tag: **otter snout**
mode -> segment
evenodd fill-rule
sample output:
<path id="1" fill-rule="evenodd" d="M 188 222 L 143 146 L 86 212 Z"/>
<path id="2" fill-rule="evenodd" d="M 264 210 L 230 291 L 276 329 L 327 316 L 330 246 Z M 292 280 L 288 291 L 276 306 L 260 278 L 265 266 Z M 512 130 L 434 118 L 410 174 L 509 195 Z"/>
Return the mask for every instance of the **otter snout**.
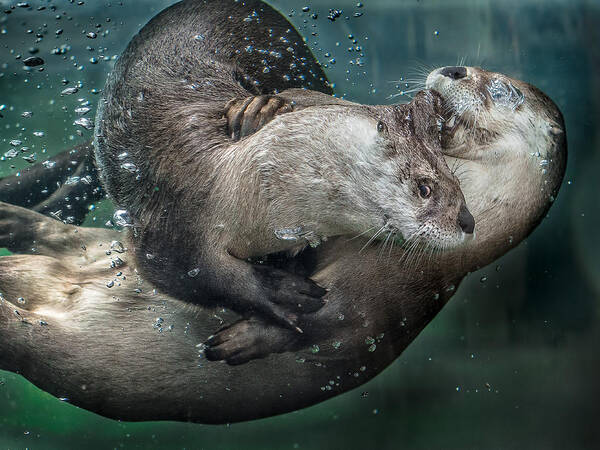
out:
<path id="1" fill-rule="evenodd" d="M 464 233 L 471 234 L 474 232 L 475 222 L 474 218 L 467 208 L 465 204 L 463 204 L 460 209 L 458 216 L 458 224 L 461 229 Z"/>
<path id="2" fill-rule="evenodd" d="M 448 66 L 440 69 L 439 74 L 446 77 L 456 80 L 467 77 L 467 71 L 466 67 L 462 66 Z"/>

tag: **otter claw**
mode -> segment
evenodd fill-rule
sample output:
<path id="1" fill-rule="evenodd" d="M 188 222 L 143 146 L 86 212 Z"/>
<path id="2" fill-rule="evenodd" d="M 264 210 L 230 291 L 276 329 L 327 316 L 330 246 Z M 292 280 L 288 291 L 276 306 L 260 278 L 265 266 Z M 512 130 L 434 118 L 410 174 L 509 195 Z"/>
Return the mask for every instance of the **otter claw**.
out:
<path id="1" fill-rule="evenodd" d="M 297 318 L 288 316 L 278 305 L 272 304 L 267 307 L 268 311 L 277 322 L 284 327 L 297 332 L 302 335 L 303 331 L 296 323 Z"/>
<path id="2" fill-rule="evenodd" d="M 311 280 L 286 271 L 268 266 L 256 265 L 255 270 L 266 293 L 266 299 L 260 299 L 253 307 L 262 311 L 276 320 L 281 325 L 302 335 L 303 331 L 297 324 L 298 315 L 316 312 L 325 305 L 324 296 L 326 291 Z"/>
<path id="3" fill-rule="evenodd" d="M 235 100 L 229 101 L 226 107 L 226 117 L 228 121 L 228 133 L 231 137 L 232 140 L 239 140 L 242 136 L 240 135 L 241 131 L 242 121 L 244 117 L 244 112 L 247 106 L 253 101 L 252 97 L 239 101 Z"/>
<path id="4" fill-rule="evenodd" d="M 253 134 L 274 118 L 276 115 L 292 111 L 293 109 L 291 104 L 285 100 L 275 95 L 261 95 L 242 99 L 234 99 L 228 102 L 225 107 L 225 117 L 227 120 L 227 125 L 228 133 L 232 140 L 238 140 L 246 136 Z"/>
<path id="5" fill-rule="evenodd" d="M 230 365 L 240 365 L 254 359 L 264 358 L 272 353 L 280 353 L 286 351 L 292 351 L 301 341 L 298 335 L 284 328 L 268 324 L 256 318 L 251 318 L 237 321 L 232 325 L 222 328 L 214 335 L 209 337 L 204 343 L 206 347 L 204 353 L 208 361 L 224 361 Z"/>

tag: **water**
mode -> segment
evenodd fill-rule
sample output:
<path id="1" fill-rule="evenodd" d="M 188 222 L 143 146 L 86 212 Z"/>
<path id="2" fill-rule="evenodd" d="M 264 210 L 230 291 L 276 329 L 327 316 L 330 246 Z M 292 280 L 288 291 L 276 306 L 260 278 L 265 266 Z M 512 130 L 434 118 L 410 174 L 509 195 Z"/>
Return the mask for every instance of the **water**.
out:
<path id="1" fill-rule="evenodd" d="M 209 426 L 180 423 L 118 423 L 76 408 L 42 392 L 14 373 L 0 372 L 0 448 L 62 449 L 67 448 L 208 448 L 286 448 L 527 449 L 532 448 L 581 449 L 597 447 L 600 437 L 597 426 L 600 364 L 596 346 L 600 339 L 600 261 L 599 212 L 600 123 L 600 35 L 600 1 L 371 0 L 358 7 L 355 1 L 298 2 L 289 0 L 271 2 L 292 19 L 324 65 L 338 95 L 363 103 L 390 103 L 389 97 L 415 87 L 405 81 L 421 77 L 432 67 L 462 63 L 479 65 L 531 82 L 551 96 L 565 115 L 570 150 L 566 179 L 549 215 L 529 239 L 500 260 L 465 279 L 450 303 L 391 367 L 362 387 L 314 407 L 278 417 L 230 426 Z M 62 2 L 51 3 L 31 0 L 32 10 L 18 7 L 0 16 L 0 106 L 0 155 L 17 148 L 18 156 L 0 160 L 0 175 L 14 173 L 31 164 L 20 157 L 36 154 L 39 162 L 72 144 L 91 139 L 92 131 L 75 123 L 85 107 L 94 109 L 108 70 L 131 36 L 170 1 Z M 87 222 L 100 227 L 111 218 L 115 208 L 105 202 L 97 205 Z M 41 57 L 46 64 L 23 69 L 24 58 Z M 0 1 L 3 11 L 17 2 Z M 400 94 L 394 101 L 410 98 Z"/>

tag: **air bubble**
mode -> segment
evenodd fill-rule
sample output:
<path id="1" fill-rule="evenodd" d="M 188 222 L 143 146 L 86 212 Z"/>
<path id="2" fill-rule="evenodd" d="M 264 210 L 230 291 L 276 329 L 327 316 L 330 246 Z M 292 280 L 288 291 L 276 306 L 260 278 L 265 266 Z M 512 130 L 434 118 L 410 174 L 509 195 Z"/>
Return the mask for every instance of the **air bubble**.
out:
<path id="1" fill-rule="evenodd" d="M 76 119 L 73 123 L 73 125 L 78 125 L 84 128 L 84 129 L 89 130 L 93 128 L 94 126 L 93 122 L 88 118 L 81 117 L 83 118 L 81 118 Z"/>
<path id="2" fill-rule="evenodd" d="M 130 227 L 133 225 L 131 217 L 128 211 L 123 209 L 121 209 L 114 212 L 113 217 L 113 221 L 117 226 L 126 227 Z"/>
<path id="3" fill-rule="evenodd" d="M 137 166 L 135 164 L 131 163 L 122 163 L 120 167 L 130 173 L 136 173 L 138 170 Z"/>
<path id="4" fill-rule="evenodd" d="M 69 87 L 71 88 L 67 88 L 61 91 L 61 96 L 70 95 L 77 93 L 79 89 L 76 87 Z"/>

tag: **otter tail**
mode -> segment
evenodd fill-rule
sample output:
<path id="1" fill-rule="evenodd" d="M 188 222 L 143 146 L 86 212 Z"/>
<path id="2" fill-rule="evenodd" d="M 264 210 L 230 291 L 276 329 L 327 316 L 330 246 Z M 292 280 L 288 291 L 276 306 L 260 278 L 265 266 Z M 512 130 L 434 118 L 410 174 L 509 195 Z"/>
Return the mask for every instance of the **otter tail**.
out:
<path id="1" fill-rule="evenodd" d="M 27 208 L 55 218 L 64 222 L 80 225 L 85 219 L 91 205 L 95 202 L 105 198 L 94 162 L 93 148 L 91 143 L 78 145 L 62 152 L 46 161 L 36 164 L 23 170 L 16 174 L 0 179 L 0 201 Z"/>

